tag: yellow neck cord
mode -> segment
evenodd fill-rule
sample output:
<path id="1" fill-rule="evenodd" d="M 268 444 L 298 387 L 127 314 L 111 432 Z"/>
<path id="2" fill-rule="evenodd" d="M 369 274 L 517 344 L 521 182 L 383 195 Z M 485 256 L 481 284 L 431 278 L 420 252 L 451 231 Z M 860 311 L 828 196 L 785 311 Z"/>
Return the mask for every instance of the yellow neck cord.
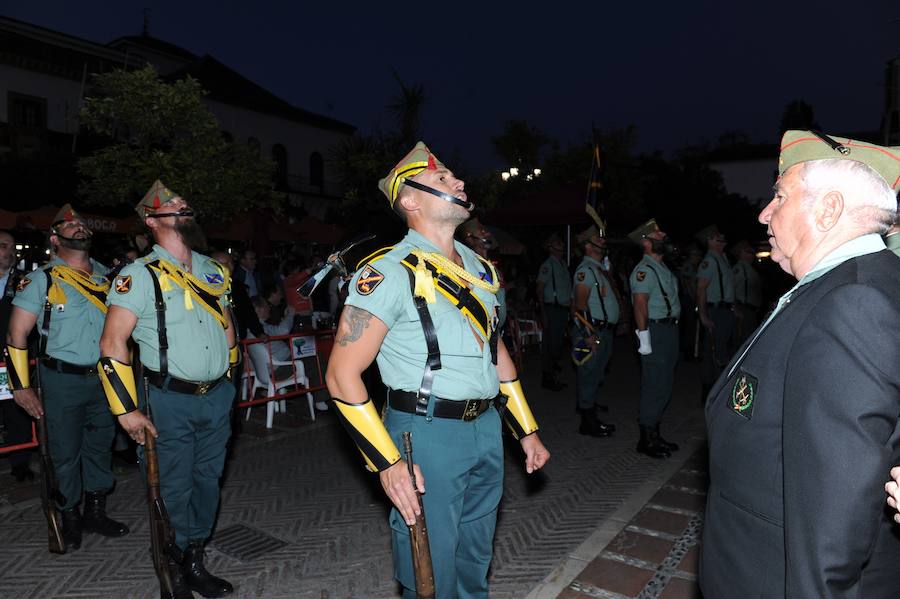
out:
<path id="1" fill-rule="evenodd" d="M 47 297 L 51 304 L 65 304 L 68 300 L 62 287 L 57 281 L 62 281 L 68 284 L 104 313 L 108 312 L 105 302 L 91 292 L 102 294 L 104 299 L 110 288 L 110 282 L 104 278 L 102 282 L 98 283 L 91 279 L 90 275 L 79 269 L 60 264 L 52 267 L 50 271 L 52 284 L 47 293 Z"/>
<path id="2" fill-rule="evenodd" d="M 415 295 L 425 298 L 427 303 L 433 303 L 435 299 L 433 278 L 426 268 L 425 261 L 431 263 L 438 271 L 452 275 L 476 288 L 481 289 L 490 293 L 496 294 L 500 287 L 494 266 L 487 263 L 492 273 L 492 282 L 489 283 L 470 273 L 466 270 L 441 254 L 434 252 L 427 252 L 416 249 L 412 253 L 418 260 L 415 275 Z"/>
<path id="3" fill-rule="evenodd" d="M 160 272 L 159 280 L 161 291 L 171 291 L 171 282 L 184 290 L 184 306 L 186 310 L 193 310 L 193 298 L 197 299 L 224 327 L 227 323 L 224 315 L 209 307 L 193 287 L 198 288 L 208 294 L 218 298 L 227 292 L 230 282 L 228 274 L 221 270 L 223 282 L 214 286 L 201 281 L 190 273 L 179 268 L 170 262 L 160 258 L 157 268 Z"/>

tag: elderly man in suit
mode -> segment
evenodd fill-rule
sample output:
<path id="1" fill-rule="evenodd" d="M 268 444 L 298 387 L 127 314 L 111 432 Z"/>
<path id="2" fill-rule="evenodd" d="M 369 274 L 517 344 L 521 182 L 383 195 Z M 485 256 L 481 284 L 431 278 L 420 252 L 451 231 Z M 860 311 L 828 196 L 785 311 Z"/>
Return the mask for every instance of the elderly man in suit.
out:
<path id="1" fill-rule="evenodd" d="M 895 220 L 897 188 L 900 184 L 900 150 L 808 131 L 787 131 L 783 137 L 774 197 L 758 218 L 766 226 L 774 261 L 799 281 L 779 301 L 772 314 L 739 349 L 713 387 L 706 408 L 710 454 L 710 480 L 700 568 L 700 585 L 705 596 L 719 599 L 761 597 L 880 599 L 897 596 L 900 580 L 900 537 L 883 503 L 882 484 L 891 466 L 900 463 L 900 342 L 900 263 L 880 238 Z"/>

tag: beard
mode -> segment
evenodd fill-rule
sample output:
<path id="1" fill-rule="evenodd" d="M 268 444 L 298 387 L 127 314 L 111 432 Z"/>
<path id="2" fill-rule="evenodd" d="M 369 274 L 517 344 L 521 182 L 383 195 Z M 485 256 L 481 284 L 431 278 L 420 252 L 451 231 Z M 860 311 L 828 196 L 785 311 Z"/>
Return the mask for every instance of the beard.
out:
<path id="1" fill-rule="evenodd" d="M 175 230 L 185 245 L 194 250 L 200 250 L 205 251 L 207 248 L 207 241 L 204 233 L 194 218 L 188 218 L 183 220 L 179 219 L 174 226 Z"/>
<path id="2" fill-rule="evenodd" d="M 80 251 L 87 251 L 90 249 L 92 241 L 92 237 L 88 236 L 83 238 L 69 238 L 56 234 L 59 241 L 59 247 Z"/>
<path id="3" fill-rule="evenodd" d="M 659 240 L 657 239 L 651 239 L 651 251 L 656 254 L 662 256 L 667 256 L 673 253 L 675 247 L 670 243 L 668 239 Z"/>

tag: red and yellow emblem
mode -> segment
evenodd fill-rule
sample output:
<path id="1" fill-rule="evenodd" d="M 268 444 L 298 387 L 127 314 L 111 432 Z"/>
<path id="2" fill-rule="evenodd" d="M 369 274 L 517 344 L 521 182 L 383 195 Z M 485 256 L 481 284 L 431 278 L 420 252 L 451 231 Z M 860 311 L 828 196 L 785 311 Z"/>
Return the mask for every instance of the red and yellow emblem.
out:
<path id="1" fill-rule="evenodd" d="M 132 278 L 130 275 L 122 276 L 121 275 L 116 277 L 115 282 L 115 289 L 117 293 L 122 294 L 128 293 L 130 291 L 132 282 Z"/>
<path id="2" fill-rule="evenodd" d="M 646 276 L 646 272 L 644 271 L 638 271 L 636 275 L 637 282 L 641 282 L 645 280 Z"/>
<path id="3" fill-rule="evenodd" d="M 357 292 L 361 295 L 370 295 L 375 289 L 384 279 L 384 275 L 370 265 L 366 265 L 362 270 L 357 281 L 356 286 Z"/>
<path id="4" fill-rule="evenodd" d="M 33 281 L 27 277 L 23 277 L 18 283 L 16 288 L 17 292 L 21 292 Z"/>
<path id="5" fill-rule="evenodd" d="M 585 279 L 585 273 L 583 272 L 579 272 L 576 277 L 578 282 L 583 282 Z"/>

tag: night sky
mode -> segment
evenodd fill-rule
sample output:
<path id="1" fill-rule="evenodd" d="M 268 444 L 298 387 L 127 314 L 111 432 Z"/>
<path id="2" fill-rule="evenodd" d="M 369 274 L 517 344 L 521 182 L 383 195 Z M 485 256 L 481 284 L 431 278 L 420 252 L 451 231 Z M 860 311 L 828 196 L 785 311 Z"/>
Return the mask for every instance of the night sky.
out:
<path id="1" fill-rule="evenodd" d="M 408 84 L 423 83 L 428 97 L 423 126 L 425 141 L 440 155 L 460 155 L 470 170 L 479 171 L 504 166 L 488 141 L 510 119 L 525 119 L 565 145 L 588 139 L 591 122 L 602 128 L 637 125 L 639 151 L 674 150 L 687 144 L 714 141 L 726 130 L 745 130 L 752 141 L 775 142 L 784 105 L 795 98 L 812 103 L 818 122 L 828 133 L 878 129 L 883 106 L 885 61 L 900 54 L 900 5 L 886 1 L 750 2 L 451 2 L 244 2 L 182 1 L 100 2 L 96 0 L 7 2 L 0 14 L 102 43 L 141 32 L 144 6 L 151 9 L 150 34 L 201 55 L 208 53 L 297 106 L 349 122 L 365 132 L 392 125 L 385 107 L 398 92 L 392 69 Z"/>

